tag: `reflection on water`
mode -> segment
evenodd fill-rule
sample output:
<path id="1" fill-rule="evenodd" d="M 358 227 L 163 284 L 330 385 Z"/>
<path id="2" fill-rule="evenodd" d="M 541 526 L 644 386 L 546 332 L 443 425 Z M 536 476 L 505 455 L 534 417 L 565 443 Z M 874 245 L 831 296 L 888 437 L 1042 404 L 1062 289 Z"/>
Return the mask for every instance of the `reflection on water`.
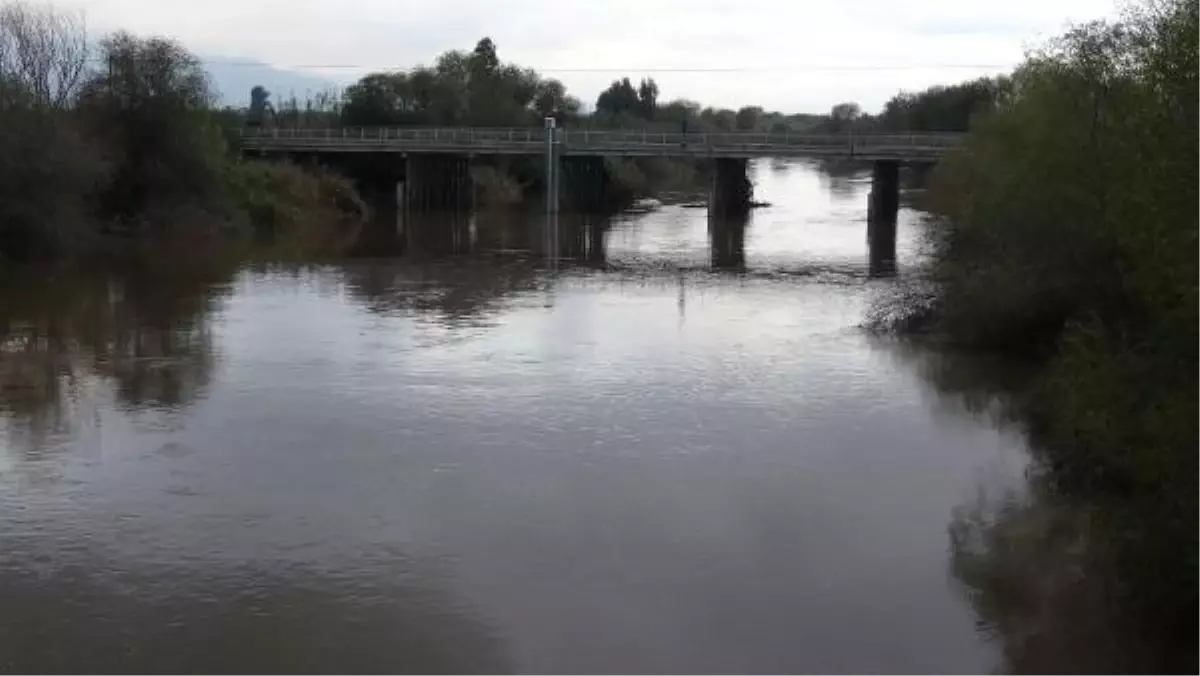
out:
<path id="1" fill-rule="evenodd" d="M 947 560 L 946 525 L 982 484 L 1011 488 L 1023 465 L 1019 436 L 938 403 L 915 360 L 857 330 L 870 296 L 883 286 L 865 241 L 866 182 L 823 175 L 808 163 L 788 163 L 756 173 L 757 194 L 772 203 L 741 223 L 710 223 L 704 210 L 675 207 L 609 218 L 562 215 L 550 230 L 544 218 L 501 214 L 415 220 L 394 231 L 404 255 L 319 266 L 177 264 L 38 279 L 36 287 L 11 287 L 0 303 L 4 339 L 0 378 L 0 662 L 5 671 L 741 671 L 982 671 L 999 665 L 1019 632 L 976 630 L 987 609 L 965 603 L 953 575 L 966 580 L 961 552 Z M 902 210 L 895 254 L 900 275 L 916 261 L 921 226 L 913 213 Z M 979 539 L 955 525 L 955 544 Z"/>
<path id="2" fill-rule="evenodd" d="M 982 631 L 1004 649 L 1001 671 L 1017 673 L 1193 673 L 1196 669 L 1195 638 L 1197 629 L 1194 598 L 1189 582 L 1163 577 L 1162 558 L 1178 555 L 1177 532 L 1158 522 L 1151 508 L 1123 503 L 1119 496 L 1109 503 L 1085 501 L 1058 488 L 1056 468 L 1035 449 L 1022 481 L 1003 487 L 981 485 L 976 496 L 955 508 L 949 529 L 952 573 L 975 611 Z M 1028 390 L 1031 373 L 1027 366 L 1006 361 L 896 346 L 893 352 L 933 387 L 937 405 L 963 411 L 1000 426 L 1018 428 L 1022 420 L 1016 398 Z"/>
<path id="3" fill-rule="evenodd" d="M 441 259 L 417 262 L 377 261 L 373 263 L 348 267 L 344 272 L 344 279 L 353 296 L 374 312 L 409 311 L 446 324 L 482 317 L 496 312 L 516 294 L 538 288 L 538 269 L 530 262 L 522 259 L 506 260 Z"/>
<path id="4" fill-rule="evenodd" d="M 1135 673 L 1160 660 L 1145 661 L 1146 655 L 1136 655 L 1116 631 L 1105 586 L 1113 582 L 1087 553 L 1088 520 L 1085 512 L 1057 503 L 1043 495 L 1015 491 L 999 495 L 982 495 L 958 509 L 950 526 L 952 572 L 962 585 L 979 618 L 981 628 L 1004 648 L 1003 671 L 1017 673 Z"/>
<path id="5" fill-rule="evenodd" d="M 8 432 L 25 436 L 24 442 L 11 444 L 16 448 L 39 449 L 55 435 L 69 433 L 82 396 L 99 381 L 110 386 L 117 406 L 128 409 L 180 410 L 202 395 L 217 361 L 212 342 L 211 313 L 234 270 L 213 257 L 193 252 L 196 257 L 167 268 L 156 261 L 122 265 L 119 276 L 93 270 L 58 270 L 0 287 L 0 414 L 5 414 Z"/>

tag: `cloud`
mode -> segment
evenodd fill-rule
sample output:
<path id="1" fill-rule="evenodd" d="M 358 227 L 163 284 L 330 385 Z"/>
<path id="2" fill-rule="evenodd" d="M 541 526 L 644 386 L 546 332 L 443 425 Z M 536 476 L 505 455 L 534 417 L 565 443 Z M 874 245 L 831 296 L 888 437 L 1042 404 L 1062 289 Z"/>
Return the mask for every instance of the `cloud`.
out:
<path id="1" fill-rule="evenodd" d="M 126 29 L 175 37 L 199 54 L 247 56 L 281 72 L 265 71 L 260 76 L 290 83 L 295 75 L 345 83 L 371 70 L 406 68 L 430 62 L 447 49 L 469 49 L 485 34 L 496 40 L 502 58 L 541 70 L 564 81 L 573 94 L 589 102 L 616 76 L 655 76 L 665 98 L 685 97 L 713 105 L 733 106 L 752 103 L 788 111 L 822 111 L 840 100 L 856 100 L 873 110 L 896 92 L 1008 70 L 1020 60 L 1026 47 L 1060 31 L 1065 24 L 1113 14 L 1110 0 L 1011 0 L 989 3 L 978 0 L 845 1 L 807 0 L 607 0 L 600 2 L 561 0 L 436 0 L 287 0 L 208 0 L 187 4 L 164 0 L 65 0 L 65 4 L 84 9 L 94 30 Z M 237 83 L 234 89 L 244 88 L 244 79 L 222 70 L 217 81 Z M 277 91 L 296 86 L 262 82 Z"/>

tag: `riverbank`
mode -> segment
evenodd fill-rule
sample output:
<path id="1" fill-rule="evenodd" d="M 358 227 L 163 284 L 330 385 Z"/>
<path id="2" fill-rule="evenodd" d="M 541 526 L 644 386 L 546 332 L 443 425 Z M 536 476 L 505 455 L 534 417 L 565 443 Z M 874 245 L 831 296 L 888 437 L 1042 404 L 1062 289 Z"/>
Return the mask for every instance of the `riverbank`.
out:
<path id="1" fill-rule="evenodd" d="M 1040 512 L 1014 507 L 970 522 L 958 533 L 964 582 L 973 590 L 982 616 L 1003 632 L 1051 621 L 1047 604 L 1073 603 L 1105 618 L 1096 625 L 1122 628 L 1114 635 L 1085 635 L 1092 622 L 1081 626 L 1078 646 L 1120 643 L 1141 648 L 1101 652 L 1120 659 L 1094 664 L 1094 668 L 1195 673 L 1197 666 L 1197 321 L 1197 2 L 1182 0 L 1131 9 L 1119 25 L 1091 25 L 1074 30 L 1033 55 L 1012 77 L 1019 92 L 975 125 L 964 148 L 937 167 L 924 202 L 934 208 L 930 242 L 933 260 L 927 277 L 875 309 L 875 328 L 925 336 L 944 344 L 1015 355 L 1036 365 L 1030 382 L 998 391 L 1038 451 L 1035 483 L 1054 509 Z M 1062 558 L 1049 588 L 1028 591 L 1035 604 L 1025 605 L 999 589 L 1015 580 L 1010 558 L 1014 536 L 1023 526 L 1046 537 L 1044 546 Z M 1031 639 L 1020 642 L 1009 657 L 1015 670 L 1054 671 L 1054 651 Z M 1086 579 L 1068 574 L 1072 567 L 1093 572 Z"/>
<path id="2" fill-rule="evenodd" d="M 198 58 L 170 40 L 115 33 L 99 41 L 94 60 L 110 64 L 107 69 L 89 71 L 86 33 L 78 16 L 49 7 L 7 3 L 0 8 L 0 47 L 15 57 L 0 64 L 0 218 L 0 264 L 30 263 L 97 254 L 159 240 L 215 235 L 277 241 L 301 249 L 339 245 L 365 216 L 365 208 L 348 182 L 330 173 L 242 159 L 226 137 L 213 106 L 216 96 Z M 50 73 L 75 73 L 67 79 Z M 35 51 L 33 44 L 54 46 Z"/>

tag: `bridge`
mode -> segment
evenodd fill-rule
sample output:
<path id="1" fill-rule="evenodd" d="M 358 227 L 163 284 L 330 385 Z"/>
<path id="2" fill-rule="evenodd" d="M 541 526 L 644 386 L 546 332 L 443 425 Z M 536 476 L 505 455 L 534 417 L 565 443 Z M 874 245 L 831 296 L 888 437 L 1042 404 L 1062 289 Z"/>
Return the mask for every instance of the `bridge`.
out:
<path id="1" fill-rule="evenodd" d="M 462 155 L 545 155 L 550 144 L 558 156 L 721 158 L 742 159 L 769 157 L 819 157 L 852 158 L 867 161 L 932 162 L 959 143 L 961 135 L 945 133 L 886 134 L 812 134 L 737 132 L 670 133 L 645 130 L 616 130 L 512 128 L 432 128 L 346 127 L 323 129 L 283 128 L 245 128 L 239 133 L 242 150 L 260 153 L 408 153 Z"/>
<path id="2" fill-rule="evenodd" d="M 567 196 L 575 210 L 591 213 L 603 205 L 610 178 L 605 157 L 660 157 L 705 160 L 711 163 L 710 214 L 720 221 L 748 213 L 753 188 L 746 172 L 749 159 L 809 157 L 857 160 L 873 163 L 872 191 L 867 207 L 868 238 L 874 249 L 894 251 L 895 230 L 899 204 L 899 165 L 933 163 L 961 143 L 962 134 L 938 133 L 884 134 L 827 133 L 812 134 L 741 132 L 676 133 L 647 130 L 606 130 L 555 128 L 549 118 L 545 128 L 443 128 L 351 127 L 320 129 L 300 128 L 241 128 L 238 139 L 243 152 L 265 156 L 306 157 L 320 161 L 354 164 L 354 158 L 369 159 L 370 169 L 359 169 L 360 190 L 374 193 L 375 200 L 384 210 L 394 210 L 402 222 L 411 211 L 469 212 L 473 203 L 470 164 L 475 156 L 543 156 L 547 214 L 558 213 L 560 196 Z"/>

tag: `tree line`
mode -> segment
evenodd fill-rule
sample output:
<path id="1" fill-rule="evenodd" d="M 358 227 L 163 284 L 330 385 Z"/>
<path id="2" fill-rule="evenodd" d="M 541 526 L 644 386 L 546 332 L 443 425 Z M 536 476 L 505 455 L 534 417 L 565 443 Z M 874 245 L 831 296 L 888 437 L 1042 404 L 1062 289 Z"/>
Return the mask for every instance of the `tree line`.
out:
<path id="1" fill-rule="evenodd" d="M 949 120 L 971 123 L 965 145 L 938 165 L 930 181 L 929 204 L 934 209 L 932 287 L 920 286 L 883 314 L 901 318 L 899 326 L 976 350 L 1000 351 L 1024 358 L 1034 369 L 1031 381 L 1005 391 L 1010 407 L 1039 450 L 1034 469 L 1035 503 L 1019 502 L 956 530 L 955 564 L 983 619 L 1007 641 L 1008 668 L 1020 671 L 1056 671 L 1063 651 L 1078 651 L 1084 671 L 1195 673 L 1197 627 L 1198 317 L 1198 115 L 1197 0 L 1162 0 L 1130 6 L 1120 21 L 1081 24 L 1032 54 L 1009 78 L 897 99 L 883 114 L 933 129 Z M 1056 569 L 1036 572 L 1037 582 L 1029 584 L 1026 563 L 1013 558 L 1020 549 L 1036 552 Z"/>
<path id="2" fill-rule="evenodd" d="M 635 86 L 628 77 L 615 80 L 596 97 L 593 113 L 583 113 L 583 103 L 558 79 L 541 77 L 535 70 L 500 60 L 495 43 L 485 36 L 470 51 L 450 50 L 437 57 L 432 66 L 418 66 L 409 70 L 369 73 L 352 84 L 339 95 L 331 91 L 319 92 L 300 101 L 292 94 L 273 102 L 271 92 L 261 85 L 252 88 L 248 108 L 226 112 L 248 126 L 310 127 L 365 126 L 541 126 L 544 117 L 554 117 L 559 125 L 604 128 L 653 128 L 674 131 L 806 131 L 821 121 L 822 115 L 771 113 L 758 106 L 746 106 L 736 110 L 708 107 L 686 99 L 660 101 L 657 81 L 645 77 Z"/>
<path id="3" fill-rule="evenodd" d="M 877 114 L 865 113 L 860 105 L 854 102 L 843 102 L 834 105 L 828 114 L 813 127 L 814 131 L 840 132 L 853 131 L 864 133 L 911 132 L 967 132 L 973 123 L 994 110 L 1012 90 L 1011 76 L 1003 75 L 995 77 L 985 77 L 950 85 L 935 85 L 918 92 L 901 92 L 890 98 Z"/>
<path id="4" fill-rule="evenodd" d="M 253 87 L 247 109 L 229 112 L 249 126 L 309 127 L 370 126 L 541 126 L 544 117 L 554 117 L 560 125 L 600 128 L 644 128 L 667 131 L 804 133 L 843 132 L 852 129 L 863 133 L 897 131 L 959 132 L 968 130 L 973 119 L 991 110 L 1012 87 L 1009 76 L 982 78 L 951 85 L 936 85 L 919 92 L 900 92 L 887 101 L 877 114 L 866 113 L 855 101 L 835 104 L 827 114 L 770 112 L 760 106 L 748 105 L 735 109 L 706 106 L 688 99 L 660 100 L 660 88 L 654 78 L 642 78 L 636 85 L 628 76 L 614 80 L 596 97 L 592 111 L 585 114 L 581 100 L 569 94 L 561 80 L 541 77 L 535 70 L 500 61 L 494 41 L 484 36 L 471 51 L 450 50 L 437 57 L 432 66 L 418 66 L 407 71 L 376 72 L 364 76 L 339 93 L 323 90 L 299 100 L 293 93 L 274 103 L 266 87 Z"/>

